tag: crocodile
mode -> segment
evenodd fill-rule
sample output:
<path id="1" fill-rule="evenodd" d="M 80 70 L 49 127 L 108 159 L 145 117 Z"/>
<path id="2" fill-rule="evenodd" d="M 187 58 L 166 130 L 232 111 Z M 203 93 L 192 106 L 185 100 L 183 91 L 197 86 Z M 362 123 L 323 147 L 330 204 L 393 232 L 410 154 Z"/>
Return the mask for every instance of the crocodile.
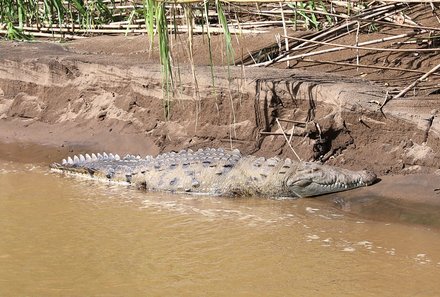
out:
<path id="1" fill-rule="evenodd" d="M 105 153 L 77 155 L 63 159 L 61 163 L 54 163 L 50 165 L 52 170 L 68 174 L 80 175 L 89 178 L 131 185 L 149 191 L 160 191 L 193 193 L 224 196 L 256 196 L 301 198 L 315 196 L 352 189 L 373 184 L 377 179 L 376 175 L 369 171 L 354 171 L 312 162 L 294 161 L 288 158 L 282 159 L 277 157 L 267 158 L 250 155 L 244 156 L 237 150 L 229 150 L 209 148 L 192 151 L 191 149 L 160 154 L 155 157 L 151 156 L 142 157 L 133 155 L 120 156 L 116 154 L 109 154 Z"/>

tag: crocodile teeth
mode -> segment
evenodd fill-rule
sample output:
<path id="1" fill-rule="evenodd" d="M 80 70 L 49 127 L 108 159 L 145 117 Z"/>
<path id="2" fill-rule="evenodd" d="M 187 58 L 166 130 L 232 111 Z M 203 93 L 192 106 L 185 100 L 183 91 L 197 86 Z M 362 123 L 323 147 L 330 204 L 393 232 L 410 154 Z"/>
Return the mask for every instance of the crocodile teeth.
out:
<path id="1" fill-rule="evenodd" d="M 106 152 L 103 152 L 102 156 L 103 154 L 103 159 L 108 159 L 109 156 L 108 156 Z"/>
<path id="2" fill-rule="evenodd" d="M 114 159 L 114 155 L 111 153 L 108 154 L 109 158 L 109 159 L 113 160 Z"/>
<path id="3" fill-rule="evenodd" d="M 94 161 L 98 160 L 97 156 L 93 153 L 92 152 L 91 159 Z"/>
<path id="4" fill-rule="evenodd" d="M 141 159 L 141 157 L 142 156 L 138 155 L 135 157 L 133 154 L 133 158 L 134 157 L 137 159 Z"/>
<path id="5" fill-rule="evenodd" d="M 86 152 L 85 157 L 86 161 L 90 161 L 92 159 L 90 155 L 87 153 Z"/>
<path id="6" fill-rule="evenodd" d="M 117 154 L 114 155 L 115 160 L 119 161 L 121 159 L 119 155 Z"/>
<path id="7" fill-rule="evenodd" d="M 97 158 L 98 160 L 102 160 L 103 158 L 103 156 L 99 153 L 97 153 Z"/>
<path id="8" fill-rule="evenodd" d="M 67 158 L 67 163 L 71 165 L 75 163 L 74 162 L 70 156 Z"/>
<path id="9" fill-rule="evenodd" d="M 74 163 L 79 163 L 80 160 L 79 160 L 78 156 L 74 155 L 73 159 Z"/>
<path id="10" fill-rule="evenodd" d="M 67 163 L 66 159 L 63 159 L 62 161 L 62 165 L 66 165 Z"/>
<path id="11" fill-rule="evenodd" d="M 85 157 L 81 154 L 80 153 L 79 158 L 80 162 L 85 162 Z"/>

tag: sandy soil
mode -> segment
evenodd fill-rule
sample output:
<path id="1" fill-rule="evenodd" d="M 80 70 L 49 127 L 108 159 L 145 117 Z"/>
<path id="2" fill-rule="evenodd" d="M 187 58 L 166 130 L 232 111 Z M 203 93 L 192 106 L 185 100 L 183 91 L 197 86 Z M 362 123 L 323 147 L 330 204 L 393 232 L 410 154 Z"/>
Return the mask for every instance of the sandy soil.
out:
<path id="1" fill-rule="evenodd" d="M 439 203 L 440 125 L 438 118 L 439 94 L 426 92 L 417 97 L 391 101 L 382 112 L 378 112 L 376 101 L 382 102 L 386 92 L 403 86 L 418 76 L 406 75 L 393 71 L 363 70 L 320 65 L 303 62 L 295 65 L 295 69 L 262 68 L 248 68 L 232 67 L 229 74 L 223 64 L 222 55 L 215 56 L 215 85 L 212 84 L 206 43 L 200 37 L 196 37 L 196 71 L 201 100 L 196 100 L 190 68 L 181 65 L 181 89 L 166 109 L 162 100 L 161 77 L 157 54 L 149 54 L 147 38 L 143 36 L 104 36 L 65 44 L 0 42 L 0 158 L 18 161 L 47 163 L 57 160 L 66 154 L 90 151 L 110 151 L 122 154 L 128 153 L 155 154 L 164 151 L 211 146 L 218 147 L 236 147 L 244 152 L 265 156 L 295 157 L 282 135 L 275 118 L 292 120 L 306 123 L 293 125 L 289 122 L 280 122 L 283 130 L 292 135 L 291 144 L 302 160 L 312 160 L 353 169 L 370 169 L 382 176 L 398 174 L 400 183 L 411 185 L 400 190 L 393 186 L 397 180 L 387 177 L 372 190 L 377 189 L 377 194 L 398 199 L 409 196 L 424 202 Z M 264 36 L 244 36 L 234 40 L 237 53 L 251 52 L 273 42 L 274 37 L 272 32 Z M 411 62 L 412 68 L 427 72 L 435 62 L 435 56 L 425 55 L 420 63 Z M 184 40 L 175 41 L 176 60 L 185 63 Z M 213 46 L 221 52 L 222 38 L 216 37 Z M 412 182 L 420 180 L 406 174 L 423 174 L 424 183 Z M 382 59 L 378 54 L 364 54 L 363 59 Z M 429 83 L 439 83 L 436 75 Z M 354 55 L 351 51 L 337 55 Z"/>

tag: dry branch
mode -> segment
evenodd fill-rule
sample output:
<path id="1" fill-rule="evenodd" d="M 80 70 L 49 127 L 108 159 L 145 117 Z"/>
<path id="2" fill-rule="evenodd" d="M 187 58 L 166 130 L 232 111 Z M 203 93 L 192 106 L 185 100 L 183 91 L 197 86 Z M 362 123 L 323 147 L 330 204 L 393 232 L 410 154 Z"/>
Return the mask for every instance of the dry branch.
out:
<path id="1" fill-rule="evenodd" d="M 411 37 L 417 34 L 421 34 L 423 32 L 410 32 L 412 33 L 403 34 L 389 37 L 385 38 L 377 39 L 359 43 L 359 46 L 362 46 L 377 43 L 383 42 L 406 37 Z M 311 52 L 292 56 L 289 57 L 290 60 L 296 59 L 322 54 L 333 52 L 345 49 L 343 46 L 338 44 L 338 47 Z M 309 39 L 305 39 L 293 37 L 289 37 L 289 38 L 294 39 L 305 40 L 314 43 L 320 44 L 320 42 L 308 40 Z M 287 60 L 287 57 L 283 58 L 276 61 L 278 62 L 283 62 Z M 259 66 L 262 64 L 258 64 L 254 66 Z M 348 46 L 346 47 L 350 47 L 352 46 Z M 330 43 L 325 43 L 328 44 Z M 411 50 L 414 51 L 416 50 Z"/>
<path id="2" fill-rule="evenodd" d="M 391 97 L 387 97 L 381 106 L 380 109 L 382 109 L 386 103 L 393 99 L 395 99 L 399 98 L 403 96 L 410 90 L 413 88 L 419 83 L 423 81 L 439 69 L 440 69 L 440 63 L 433 68 L 422 76 L 409 85 L 395 96 Z"/>
<path id="3" fill-rule="evenodd" d="M 389 22 L 377 20 L 364 20 L 356 17 L 352 18 L 361 22 L 365 22 L 387 26 L 398 27 L 412 29 L 420 30 L 435 31 L 440 31 L 440 27 L 434 27 L 418 25 L 416 27 L 415 25 L 403 24 Z"/>
<path id="4" fill-rule="evenodd" d="M 355 46 L 339 44 L 328 42 L 314 41 L 296 37 L 287 37 L 290 39 L 301 41 L 306 41 L 318 44 L 325 45 L 335 46 L 338 47 L 338 50 L 345 49 L 352 49 L 369 50 L 376 51 L 399 52 L 433 52 L 440 51 L 440 48 L 433 48 L 425 49 L 427 48 L 422 49 L 418 48 L 414 49 L 401 49 L 381 48 L 369 47 L 359 46 Z M 405 34 L 391 37 L 388 40 L 400 38 L 404 35 L 407 35 L 404 37 L 406 37 L 417 34 L 418 33 L 407 33 L 409 34 Z M 378 42 L 383 42 L 384 40 L 388 38 L 383 38 Z M 363 43 L 359 43 L 359 45 L 364 44 L 365 44 L 365 42 Z M 331 49 L 334 50 L 336 49 Z"/>
<path id="5" fill-rule="evenodd" d="M 355 17 L 355 20 L 347 20 L 339 23 L 333 26 L 323 30 L 315 34 L 311 38 L 288 51 L 269 61 L 254 64 L 249 67 L 264 66 L 266 67 L 272 64 L 279 62 L 284 62 L 289 60 L 286 56 L 290 55 L 293 51 L 300 48 L 304 48 L 308 41 L 320 39 L 327 37 L 333 34 L 338 34 L 338 37 L 341 37 L 353 31 L 353 29 L 349 29 L 354 25 L 357 24 L 361 21 L 368 22 L 360 27 L 362 28 L 369 25 L 368 21 L 374 18 L 382 19 L 393 14 L 401 12 L 406 7 L 402 8 L 403 4 L 385 4 L 378 7 L 374 7 L 367 9 L 363 12 Z M 294 57 L 295 60 L 299 56 L 290 56 L 290 58 Z M 318 51 L 317 54 L 321 52 Z"/>
<path id="6" fill-rule="evenodd" d="M 292 151 L 298 160 L 301 161 L 301 159 L 292 146 L 291 147 L 290 141 L 285 132 L 284 131 L 284 130 L 279 121 L 277 117 L 276 120 L 276 121 L 278 125 L 282 132 L 282 134 L 284 137 L 289 147 Z M 292 133 L 290 136 L 291 136 L 294 134 Z"/>

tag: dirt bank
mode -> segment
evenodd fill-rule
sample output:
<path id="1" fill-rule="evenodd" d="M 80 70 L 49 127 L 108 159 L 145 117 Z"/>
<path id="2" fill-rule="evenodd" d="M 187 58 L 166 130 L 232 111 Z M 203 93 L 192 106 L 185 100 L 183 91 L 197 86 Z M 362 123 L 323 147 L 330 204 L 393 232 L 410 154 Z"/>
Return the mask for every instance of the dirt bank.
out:
<path id="1" fill-rule="evenodd" d="M 128 50 L 125 55 L 79 51 L 81 44 L 65 46 L 51 43 L 0 43 L 0 95 L 1 129 L 0 136 L 3 141 L 21 141 L 64 146 L 72 150 L 78 147 L 144 154 L 164 151 L 211 146 L 236 147 L 247 153 L 296 158 L 282 135 L 283 130 L 291 140 L 292 147 L 303 160 L 314 160 L 355 169 L 368 168 L 382 175 L 393 173 L 433 173 L 440 167 L 439 148 L 440 124 L 435 115 L 435 103 L 423 98 L 390 102 L 384 113 L 378 111 L 375 102 L 383 100 L 386 90 L 377 83 L 345 76 L 269 68 L 231 68 L 230 73 L 221 67 L 215 69 L 215 85 L 212 84 L 210 67 L 200 66 L 196 68 L 200 99 L 196 101 L 190 69 L 181 67 L 181 90 L 170 103 L 163 100 L 160 69 L 156 63 L 139 63 L 138 50 L 139 38 L 125 40 L 120 38 L 113 41 L 124 41 Z"/>
<path id="2" fill-rule="evenodd" d="M 438 100 L 431 97 L 392 100 L 382 112 L 377 110 L 377 102 L 382 102 L 387 90 L 382 84 L 353 77 L 288 69 L 232 67 L 229 72 L 223 67 L 215 67 L 215 84 L 212 83 L 210 67 L 201 65 L 196 68 L 199 91 L 199 100 L 195 94 L 191 72 L 188 67 L 181 66 L 180 92 L 169 103 L 163 100 L 160 68 L 151 56 L 146 63 L 139 63 L 140 57 L 148 56 L 147 52 L 140 50 L 146 40 L 139 38 L 112 37 L 113 50 L 107 46 L 105 51 L 98 50 L 96 44 L 109 44 L 101 37 L 94 42 L 63 45 L 51 43 L 16 43 L 0 42 L 0 141 L 9 145 L 0 150 L 3 158 L 27 161 L 51 162 L 69 152 L 99 151 L 104 150 L 123 154 L 127 153 L 154 154 L 158 152 L 210 146 L 238 148 L 245 153 L 268 156 L 296 157 L 283 136 L 284 131 L 295 151 L 303 160 L 312 160 L 353 169 L 370 169 L 381 175 L 418 173 L 431 174 L 432 199 L 438 196 L 434 191 L 440 160 L 440 124 L 437 117 Z M 34 153 L 29 154 L 29 143 L 41 144 L 54 149 L 34 149 Z M 10 153 L 16 142 L 25 143 L 26 149 L 15 148 L 24 155 Z"/>

